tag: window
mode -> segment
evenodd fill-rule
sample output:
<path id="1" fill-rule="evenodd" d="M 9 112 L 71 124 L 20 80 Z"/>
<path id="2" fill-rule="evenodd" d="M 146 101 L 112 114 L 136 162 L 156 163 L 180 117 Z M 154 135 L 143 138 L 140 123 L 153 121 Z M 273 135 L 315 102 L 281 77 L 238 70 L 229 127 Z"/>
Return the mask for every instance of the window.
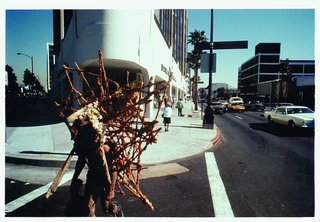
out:
<path id="1" fill-rule="evenodd" d="M 281 108 L 277 109 L 276 113 L 281 114 L 285 114 L 285 108 Z"/>
<path id="2" fill-rule="evenodd" d="M 263 63 L 279 63 L 279 55 L 261 55 L 260 58 L 260 62 Z"/>

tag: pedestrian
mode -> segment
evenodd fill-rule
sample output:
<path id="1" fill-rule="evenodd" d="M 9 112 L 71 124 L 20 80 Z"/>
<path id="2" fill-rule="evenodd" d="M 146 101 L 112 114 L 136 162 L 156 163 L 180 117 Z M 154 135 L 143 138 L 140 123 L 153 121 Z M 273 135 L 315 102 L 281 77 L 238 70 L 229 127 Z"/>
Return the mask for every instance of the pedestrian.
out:
<path id="1" fill-rule="evenodd" d="M 207 106 L 205 110 L 205 114 L 203 118 L 203 124 L 214 124 L 214 114 L 213 109 L 209 106 Z"/>
<path id="2" fill-rule="evenodd" d="M 177 103 L 178 112 L 178 116 L 182 116 L 183 103 L 182 98 L 179 98 L 179 101 Z"/>
<path id="3" fill-rule="evenodd" d="M 165 107 L 164 110 L 163 117 L 164 119 L 165 131 L 169 131 L 169 126 L 171 122 L 171 116 L 172 112 L 171 103 L 169 102 L 167 102 Z"/>
<path id="4" fill-rule="evenodd" d="M 85 214 L 90 217 L 95 217 L 95 209 L 98 197 L 100 196 L 101 206 L 105 214 L 112 212 L 116 216 L 120 211 L 119 207 L 111 202 L 115 195 L 114 193 L 117 176 L 116 166 L 112 163 L 115 153 L 115 144 L 110 141 L 104 143 L 103 148 L 105 156 L 103 158 L 100 145 L 101 139 L 96 129 L 95 129 L 90 121 L 76 118 L 72 117 L 68 117 L 68 121 L 73 123 L 73 125 L 76 129 L 77 133 L 74 145 L 75 151 L 78 156 L 74 174 L 71 183 L 71 199 L 74 198 L 80 199 L 78 193 L 82 185 L 82 181 L 78 178 L 86 163 L 89 169 L 87 174 L 87 178 L 85 186 L 84 200 L 87 210 Z M 105 164 L 107 161 L 107 167 Z"/>

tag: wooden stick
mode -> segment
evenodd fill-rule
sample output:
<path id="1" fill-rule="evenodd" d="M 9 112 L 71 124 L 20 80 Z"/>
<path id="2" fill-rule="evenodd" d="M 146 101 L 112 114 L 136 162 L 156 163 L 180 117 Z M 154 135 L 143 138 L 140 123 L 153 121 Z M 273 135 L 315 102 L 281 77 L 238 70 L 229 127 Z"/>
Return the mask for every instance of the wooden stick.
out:
<path id="1" fill-rule="evenodd" d="M 45 196 L 47 199 L 56 191 L 58 187 L 60 182 L 61 182 L 62 178 L 66 171 L 71 161 L 72 157 L 74 154 L 74 149 L 73 149 L 68 156 L 68 157 L 64 163 L 64 164 L 56 177 L 54 181 L 47 192 Z"/>

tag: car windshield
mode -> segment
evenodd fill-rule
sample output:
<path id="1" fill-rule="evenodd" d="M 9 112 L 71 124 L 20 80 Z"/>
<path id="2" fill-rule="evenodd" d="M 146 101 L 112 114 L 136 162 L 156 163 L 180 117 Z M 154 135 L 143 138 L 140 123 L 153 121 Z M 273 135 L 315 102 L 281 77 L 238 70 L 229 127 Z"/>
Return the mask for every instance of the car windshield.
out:
<path id="1" fill-rule="evenodd" d="M 287 113 L 290 114 L 294 114 L 309 113 L 314 113 L 314 111 L 308 108 L 287 108 Z"/>
<path id="2" fill-rule="evenodd" d="M 281 103 L 277 104 L 277 106 L 294 106 L 294 104 L 290 103 Z"/>

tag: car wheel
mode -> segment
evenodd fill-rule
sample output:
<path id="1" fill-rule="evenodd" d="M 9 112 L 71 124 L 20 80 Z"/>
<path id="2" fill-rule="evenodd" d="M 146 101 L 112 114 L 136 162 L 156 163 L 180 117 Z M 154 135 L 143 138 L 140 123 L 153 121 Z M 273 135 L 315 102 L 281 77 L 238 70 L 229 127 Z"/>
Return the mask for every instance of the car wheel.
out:
<path id="1" fill-rule="evenodd" d="M 290 120 L 288 124 L 290 128 L 295 128 L 296 126 L 296 125 L 291 119 L 291 122 Z"/>
<path id="2" fill-rule="evenodd" d="M 273 123 L 273 122 L 270 115 L 269 117 L 268 115 L 268 119 L 269 123 Z"/>

